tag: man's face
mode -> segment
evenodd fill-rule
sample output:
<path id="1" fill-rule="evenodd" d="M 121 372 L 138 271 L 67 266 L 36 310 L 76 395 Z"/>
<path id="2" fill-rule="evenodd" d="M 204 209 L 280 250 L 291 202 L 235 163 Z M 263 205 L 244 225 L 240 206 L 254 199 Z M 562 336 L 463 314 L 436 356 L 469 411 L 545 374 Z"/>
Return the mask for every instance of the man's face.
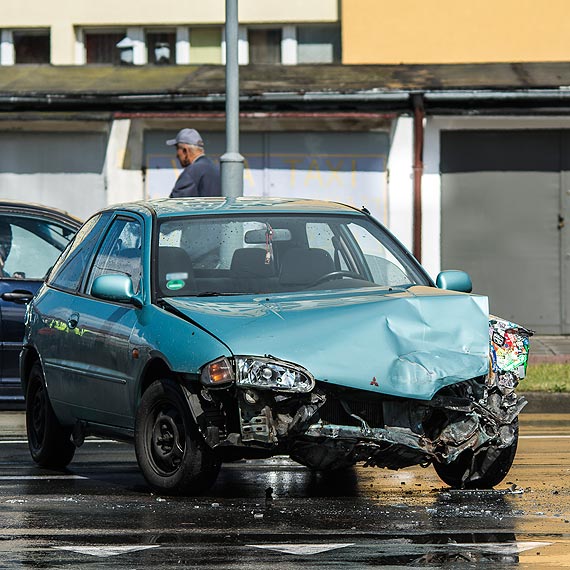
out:
<path id="1" fill-rule="evenodd" d="M 183 144 L 176 144 L 176 155 L 179 162 L 182 167 L 188 166 L 191 162 L 191 152 L 189 147 Z"/>

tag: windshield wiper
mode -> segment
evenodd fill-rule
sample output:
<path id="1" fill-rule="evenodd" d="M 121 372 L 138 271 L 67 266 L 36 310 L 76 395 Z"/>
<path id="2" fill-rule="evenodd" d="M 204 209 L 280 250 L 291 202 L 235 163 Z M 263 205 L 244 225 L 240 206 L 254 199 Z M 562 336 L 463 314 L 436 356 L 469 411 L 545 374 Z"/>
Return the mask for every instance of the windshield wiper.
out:
<path id="1" fill-rule="evenodd" d="M 227 296 L 238 295 L 242 295 L 245 293 L 235 292 L 224 292 L 208 291 L 204 291 L 191 296 L 202 297 L 206 297 Z"/>

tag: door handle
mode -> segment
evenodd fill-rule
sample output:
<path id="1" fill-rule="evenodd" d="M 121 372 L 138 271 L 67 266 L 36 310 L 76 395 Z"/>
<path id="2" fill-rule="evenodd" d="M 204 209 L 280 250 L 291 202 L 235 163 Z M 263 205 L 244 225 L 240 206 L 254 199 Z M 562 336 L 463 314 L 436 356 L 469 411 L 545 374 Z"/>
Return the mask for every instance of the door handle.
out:
<path id="1" fill-rule="evenodd" d="M 69 318 L 67 322 L 68 328 L 73 329 L 77 327 L 79 320 L 79 313 L 73 313 Z"/>
<path id="2" fill-rule="evenodd" d="M 3 293 L 1 296 L 3 300 L 13 302 L 19 304 L 25 304 L 29 302 L 32 298 L 34 294 L 27 290 L 13 290 L 15 291 L 7 292 Z"/>
<path id="3" fill-rule="evenodd" d="M 560 230 L 564 228 L 565 226 L 565 218 L 561 215 L 559 213 L 558 218 L 558 222 L 557 229 Z"/>

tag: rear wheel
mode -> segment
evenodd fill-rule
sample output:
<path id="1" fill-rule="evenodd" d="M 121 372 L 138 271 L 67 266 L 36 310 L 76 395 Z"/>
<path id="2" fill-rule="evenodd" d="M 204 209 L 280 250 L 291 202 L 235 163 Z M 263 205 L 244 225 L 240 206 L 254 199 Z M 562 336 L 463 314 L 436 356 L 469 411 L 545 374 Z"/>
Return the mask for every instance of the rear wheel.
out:
<path id="1" fill-rule="evenodd" d="M 135 440 L 135 449 L 138 462 L 145 479 L 154 490 L 169 494 L 198 494 L 209 488 L 215 481 L 220 469 L 220 461 L 203 439 L 190 413 L 189 408 L 181 389 L 175 382 L 169 379 L 162 379 L 152 383 L 143 395 L 136 417 Z"/>
<path id="2" fill-rule="evenodd" d="M 514 423 L 514 440 L 509 446 L 502 448 L 494 446 L 489 446 L 474 454 L 470 449 L 464 452 L 451 464 L 434 463 L 434 467 L 439 477 L 447 484 L 454 488 L 477 489 L 489 489 L 501 483 L 509 471 L 513 463 L 516 453 L 518 441 L 518 418 Z"/>
<path id="3" fill-rule="evenodd" d="M 71 431 L 62 427 L 54 413 L 50 402 L 40 364 L 36 362 L 32 367 L 28 377 L 26 397 L 26 427 L 30 452 L 34 461 L 44 467 L 59 469 L 67 466 L 73 458 L 76 448 L 70 437 Z"/>

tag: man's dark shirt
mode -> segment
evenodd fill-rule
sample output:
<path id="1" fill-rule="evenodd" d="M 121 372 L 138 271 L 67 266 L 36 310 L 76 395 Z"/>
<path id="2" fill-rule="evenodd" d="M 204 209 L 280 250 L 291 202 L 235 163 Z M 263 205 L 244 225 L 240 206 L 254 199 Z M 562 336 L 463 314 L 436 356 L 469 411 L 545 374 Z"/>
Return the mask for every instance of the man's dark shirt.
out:
<path id="1" fill-rule="evenodd" d="M 219 170 L 207 156 L 201 155 L 192 163 L 186 167 L 179 176 L 171 193 L 169 198 L 201 196 L 199 197 L 212 196 L 221 196 L 221 183 Z"/>

